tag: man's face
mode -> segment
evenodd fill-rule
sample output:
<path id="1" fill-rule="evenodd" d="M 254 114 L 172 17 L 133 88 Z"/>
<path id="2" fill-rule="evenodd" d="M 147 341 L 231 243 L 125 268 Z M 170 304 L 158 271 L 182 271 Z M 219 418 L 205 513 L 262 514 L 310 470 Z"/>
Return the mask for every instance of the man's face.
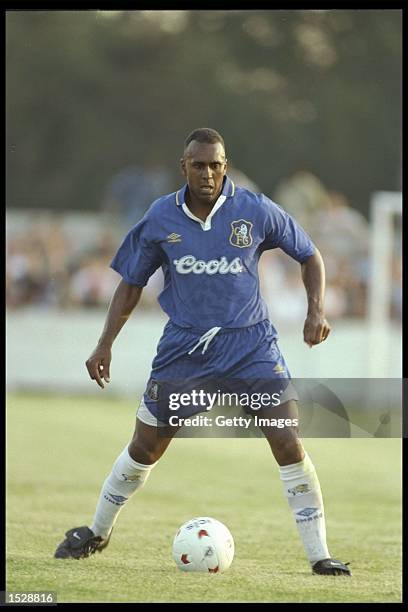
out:
<path id="1" fill-rule="evenodd" d="M 221 192 L 223 180 L 226 173 L 227 163 L 223 146 L 219 143 L 211 144 L 192 141 L 185 150 L 181 163 L 182 172 L 186 178 L 190 193 L 196 198 L 207 204 L 211 204 L 215 202 Z"/>

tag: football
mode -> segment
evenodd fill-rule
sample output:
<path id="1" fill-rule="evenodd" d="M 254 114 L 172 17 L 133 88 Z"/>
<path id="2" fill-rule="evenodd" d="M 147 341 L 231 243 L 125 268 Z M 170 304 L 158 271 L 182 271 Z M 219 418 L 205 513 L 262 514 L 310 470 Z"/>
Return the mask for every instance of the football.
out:
<path id="1" fill-rule="evenodd" d="M 234 540 L 228 528 L 218 520 L 208 517 L 198 517 L 185 522 L 176 533 L 173 543 L 173 557 L 179 570 L 190 572 L 197 572 L 218 573 L 225 572 L 231 565 L 234 555 Z"/>

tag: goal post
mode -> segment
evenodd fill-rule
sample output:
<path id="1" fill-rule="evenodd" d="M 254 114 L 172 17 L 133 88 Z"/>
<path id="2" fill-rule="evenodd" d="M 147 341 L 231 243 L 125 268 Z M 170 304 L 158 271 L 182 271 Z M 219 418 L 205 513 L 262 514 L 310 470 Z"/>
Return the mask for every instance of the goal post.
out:
<path id="1" fill-rule="evenodd" d="M 392 271 L 392 262 L 396 244 L 400 237 L 400 231 L 396 220 L 400 220 L 402 213 L 402 192 L 379 191 L 373 194 L 370 205 L 370 217 L 371 233 L 370 256 L 371 270 L 368 291 L 369 362 L 369 378 L 400 378 L 401 372 L 394 371 L 395 355 L 400 356 L 401 352 L 401 341 L 396 347 L 394 342 L 395 334 L 391 333 L 395 326 L 391 319 L 391 308 L 393 284 Z"/>

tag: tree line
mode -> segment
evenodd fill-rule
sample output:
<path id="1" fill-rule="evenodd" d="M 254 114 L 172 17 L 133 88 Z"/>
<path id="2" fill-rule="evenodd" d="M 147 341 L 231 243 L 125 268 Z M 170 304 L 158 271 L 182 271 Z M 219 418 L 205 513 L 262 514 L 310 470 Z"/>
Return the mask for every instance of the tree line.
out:
<path id="1" fill-rule="evenodd" d="M 328 188 L 345 193 L 352 205 L 367 214 L 370 194 L 377 189 L 394 190 L 401 189 L 401 10 L 330 10 L 200 11 L 97 11 L 91 10 L 7 11 L 6 22 L 7 202 L 8 207 L 98 210 L 107 183 L 122 167 L 152 161 L 165 164 L 173 174 L 175 190 L 183 182 L 178 165 L 184 138 L 194 127 L 209 126 L 219 130 L 225 138 L 228 157 L 270 196 L 280 180 L 298 169 L 307 169 L 317 175 Z"/>

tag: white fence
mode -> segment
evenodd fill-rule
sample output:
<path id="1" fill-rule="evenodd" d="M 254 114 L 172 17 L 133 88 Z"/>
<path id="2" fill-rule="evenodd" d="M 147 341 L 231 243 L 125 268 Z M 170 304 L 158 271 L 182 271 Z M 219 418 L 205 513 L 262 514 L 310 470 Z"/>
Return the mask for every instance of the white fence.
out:
<path id="1" fill-rule="evenodd" d="M 106 313 L 93 311 L 63 312 L 28 310 L 7 313 L 7 385 L 9 390 L 32 390 L 77 393 L 102 393 L 95 383 L 89 379 L 84 363 L 97 343 L 104 323 Z M 288 329 L 280 329 L 279 345 L 293 377 L 300 378 L 369 378 L 369 326 L 363 321 L 348 320 L 335 323 L 328 341 L 310 349 L 304 344 L 302 336 L 302 321 Z M 104 393 L 121 394 L 131 396 L 143 392 L 157 344 L 167 318 L 159 313 L 150 314 L 136 310 L 133 316 L 122 330 L 114 345 L 110 384 Z M 386 335 L 378 329 L 379 345 L 381 349 L 375 357 L 382 378 L 398 378 L 402 377 L 401 352 L 401 331 L 398 325 L 386 330 Z"/>

